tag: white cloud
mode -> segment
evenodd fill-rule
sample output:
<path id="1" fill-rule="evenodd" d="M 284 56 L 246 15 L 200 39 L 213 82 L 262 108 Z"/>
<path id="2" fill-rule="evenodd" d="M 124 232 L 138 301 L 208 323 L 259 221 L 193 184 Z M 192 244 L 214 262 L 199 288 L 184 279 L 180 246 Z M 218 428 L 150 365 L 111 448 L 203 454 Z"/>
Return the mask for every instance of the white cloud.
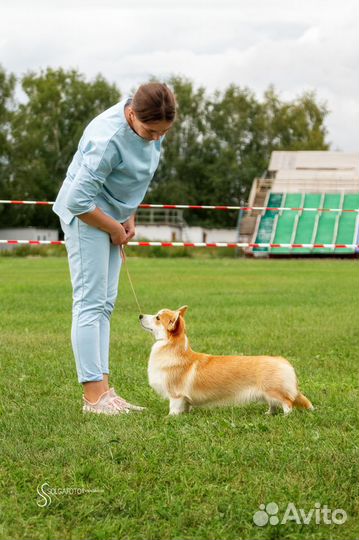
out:
<path id="1" fill-rule="evenodd" d="M 100 72 L 110 81 L 118 84 L 125 93 L 152 74 L 163 78 L 171 74 L 180 74 L 189 77 L 198 85 L 203 85 L 210 91 L 233 83 L 251 88 L 260 96 L 272 82 L 284 99 L 292 99 L 307 89 L 315 89 L 319 99 L 327 100 L 331 115 L 327 122 L 330 140 L 335 148 L 350 151 L 357 150 L 358 138 L 356 126 L 359 122 L 358 93 L 358 9 L 356 0 L 244 0 L 152 0 L 150 8 L 147 0 L 133 0 L 129 3 L 119 0 L 32 0 L 31 7 L 28 1 L 14 0 L 9 4 L 3 0 L 2 15 L 0 23 L 0 57 L 4 68 L 19 74 L 31 69 L 37 70 L 46 66 L 70 68 L 76 67 L 90 77 Z"/>

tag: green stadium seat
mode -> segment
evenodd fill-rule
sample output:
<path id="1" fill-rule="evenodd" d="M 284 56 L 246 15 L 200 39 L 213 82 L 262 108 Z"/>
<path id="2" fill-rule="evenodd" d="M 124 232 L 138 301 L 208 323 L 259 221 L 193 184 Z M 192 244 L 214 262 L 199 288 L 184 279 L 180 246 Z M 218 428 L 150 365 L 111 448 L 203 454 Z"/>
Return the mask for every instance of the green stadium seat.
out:
<path id="1" fill-rule="evenodd" d="M 345 194 L 344 197 L 343 205 L 343 209 L 358 209 L 359 207 L 359 193 L 354 193 L 356 194 Z"/>
<path id="2" fill-rule="evenodd" d="M 299 217 L 295 237 L 293 243 L 296 244 L 311 244 L 313 241 L 314 232 L 317 221 L 319 219 L 318 212 L 312 211 L 304 211 Z M 319 208 L 323 198 L 322 194 L 305 194 L 303 206 L 305 208 Z M 292 254 L 311 254 L 311 248 L 293 248 Z"/>
<path id="3" fill-rule="evenodd" d="M 338 232 L 335 244 L 351 244 L 355 243 L 356 239 L 356 232 L 357 228 L 356 225 L 358 214 L 356 213 L 343 213 L 340 217 L 339 221 Z M 355 251 L 351 248 L 336 248 L 334 253 L 339 254 L 352 253 Z"/>
<path id="4" fill-rule="evenodd" d="M 261 218 L 256 237 L 255 243 L 270 243 L 273 227 L 275 217 L 278 213 L 278 211 L 274 211 L 266 210 L 264 214 Z M 282 205 L 282 201 L 283 193 L 271 193 L 269 197 L 268 203 L 268 207 L 279 207 Z M 253 248 L 253 253 L 268 253 L 268 248 Z"/>
<path id="5" fill-rule="evenodd" d="M 283 204 L 284 207 L 293 208 L 300 208 L 302 204 L 303 195 L 300 193 L 289 193 L 285 196 Z"/>
<path id="6" fill-rule="evenodd" d="M 331 244 L 335 243 L 338 223 L 340 215 L 338 212 L 328 212 L 330 213 L 320 212 L 317 231 L 314 243 L 326 243 Z M 337 209 L 341 207 L 341 194 L 337 193 L 328 193 L 324 195 L 323 208 L 328 209 Z M 333 253 L 334 249 L 332 248 L 312 248 L 312 254 L 318 254 Z"/>
<path id="7" fill-rule="evenodd" d="M 305 195 L 303 208 L 319 208 L 321 205 L 322 201 L 322 197 L 323 197 L 321 193 L 309 193 Z"/>
<path id="8" fill-rule="evenodd" d="M 349 213 L 344 212 L 340 215 L 337 238 L 335 244 L 349 244 L 356 243 L 359 215 L 357 212 Z M 344 194 L 343 209 L 355 209 L 359 208 L 359 194 Z M 353 248 L 335 248 L 335 254 L 345 254 L 354 252 Z"/>
<path id="9" fill-rule="evenodd" d="M 337 193 L 327 193 L 324 198 L 323 207 L 323 208 L 332 209 L 337 209 L 341 208 L 341 198 L 342 198 L 341 194 Z"/>
<path id="10" fill-rule="evenodd" d="M 288 210 L 283 210 L 278 216 L 273 243 L 280 244 L 288 244 L 292 243 L 293 238 L 298 218 L 299 212 Z M 282 206 L 289 208 L 297 208 L 301 207 L 303 197 L 302 194 L 296 194 L 289 193 L 284 198 Z M 291 248 L 281 247 L 279 248 L 270 248 L 270 254 L 291 254 Z"/>
<path id="11" fill-rule="evenodd" d="M 317 232 L 314 241 L 315 244 L 331 244 L 335 243 L 336 231 L 336 225 L 340 215 L 336 212 L 331 213 L 321 213 L 319 218 Z M 311 253 L 316 254 L 333 253 L 333 248 L 313 248 Z"/>

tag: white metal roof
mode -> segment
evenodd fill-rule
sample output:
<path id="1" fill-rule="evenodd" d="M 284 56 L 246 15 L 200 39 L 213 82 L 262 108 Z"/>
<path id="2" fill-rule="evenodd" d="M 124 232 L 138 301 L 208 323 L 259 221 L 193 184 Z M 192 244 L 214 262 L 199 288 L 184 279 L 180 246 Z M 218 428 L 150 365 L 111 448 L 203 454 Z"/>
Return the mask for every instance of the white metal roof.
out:
<path id="1" fill-rule="evenodd" d="M 284 170 L 280 169 L 277 173 L 275 177 L 276 180 L 286 180 L 290 181 L 303 180 L 313 180 L 325 182 L 329 181 L 349 181 L 357 186 L 359 192 L 359 176 L 356 171 L 343 169 L 344 170 L 335 169 L 331 170 L 311 169 L 304 169 Z"/>
<path id="2" fill-rule="evenodd" d="M 268 170 L 273 173 L 282 169 L 287 170 L 299 170 L 303 169 L 320 170 L 350 170 L 354 172 L 356 177 L 359 172 L 359 153 L 351 153 L 328 151 L 276 151 L 272 152 Z"/>

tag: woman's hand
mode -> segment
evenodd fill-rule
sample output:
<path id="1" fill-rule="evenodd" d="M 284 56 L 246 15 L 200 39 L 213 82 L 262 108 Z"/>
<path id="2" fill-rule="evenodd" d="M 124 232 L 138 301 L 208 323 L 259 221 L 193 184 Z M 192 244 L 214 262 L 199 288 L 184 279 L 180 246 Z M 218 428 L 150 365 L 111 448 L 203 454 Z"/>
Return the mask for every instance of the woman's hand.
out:
<path id="1" fill-rule="evenodd" d="M 123 226 L 126 233 L 126 239 L 124 243 L 126 244 L 134 237 L 136 233 L 135 226 L 135 217 L 131 216 L 128 220 L 123 223 Z"/>
<path id="2" fill-rule="evenodd" d="M 115 227 L 110 231 L 110 235 L 112 244 L 117 245 L 121 245 L 127 243 L 127 234 L 125 229 L 123 225 L 119 223 L 116 223 L 116 227 Z"/>

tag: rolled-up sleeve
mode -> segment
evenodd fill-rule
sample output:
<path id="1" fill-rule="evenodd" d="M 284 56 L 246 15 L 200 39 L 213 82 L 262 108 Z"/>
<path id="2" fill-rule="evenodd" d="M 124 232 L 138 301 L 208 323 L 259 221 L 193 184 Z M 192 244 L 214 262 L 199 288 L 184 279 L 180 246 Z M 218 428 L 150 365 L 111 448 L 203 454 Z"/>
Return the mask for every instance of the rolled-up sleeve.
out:
<path id="1" fill-rule="evenodd" d="M 84 146 L 82 150 L 82 162 L 72 183 L 67 195 L 66 206 L 73 215 L 79 215 L 93 211 L 96 207 L 94 200 L 99 191 L 114 167 L 121 161 L 119 150 L 113 140 L 107 141 L 101 141 L 89 140 Z"/>

